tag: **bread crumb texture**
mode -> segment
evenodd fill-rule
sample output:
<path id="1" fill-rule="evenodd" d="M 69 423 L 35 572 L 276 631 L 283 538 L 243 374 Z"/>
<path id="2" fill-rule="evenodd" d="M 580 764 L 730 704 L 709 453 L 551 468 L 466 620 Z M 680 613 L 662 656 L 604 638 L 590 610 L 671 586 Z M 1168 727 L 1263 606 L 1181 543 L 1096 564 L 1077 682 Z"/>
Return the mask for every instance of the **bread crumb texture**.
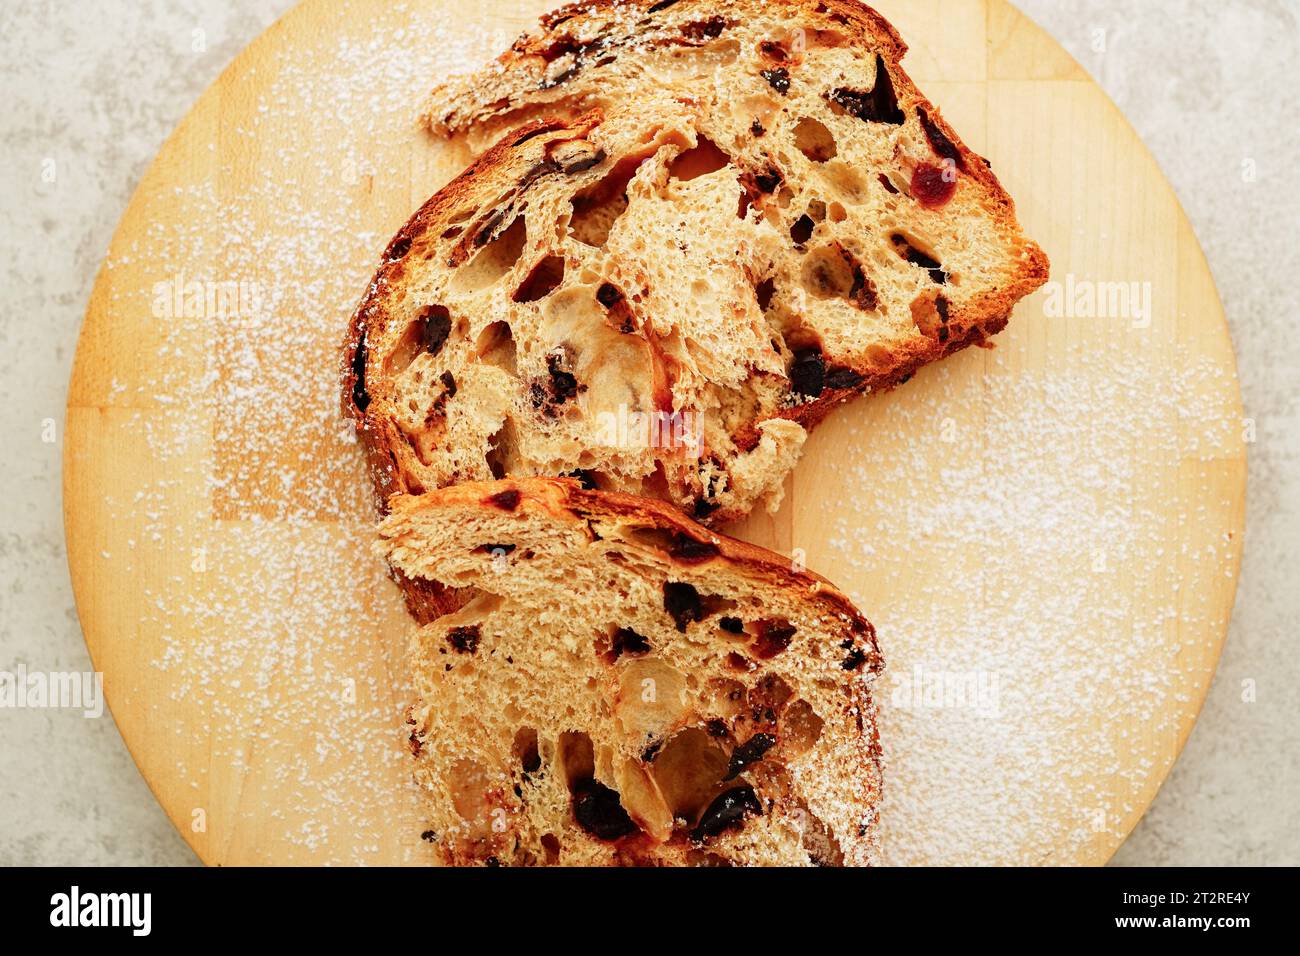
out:
<path id="1" fill-rule="evenodd" d="M 1019 230 L 1012 202 L 984 160 L 969 151 L 902 70 L 903 44 L 888 24 L 858 3 L 680 1 L 672 4 L 592 4 L 551 14 L 542 32 L 518 41 L 494 66 L 436 91 L 429 124 L 483 152 L 475 165 L 427 202 L 393 240 L 353 320 L 344 350 L 344 400 L 370 450 L 379 498 L 492 477 L 578 474 L 593 487 L 663 497 L 708 524 L 732 521 L 762 503 L 774 510 L 810 429 L 834 407 L 864 392 L 886 390 L 910 378 L 918 368 L 1002 330 L 1016 301 L 1047 279 L 1047 259 Z"/>
<path id="2" fill-rule="evenodd" d="M 448 863 L 595 865 L 864 865 L 875 859 L 880 758 L 869 684 L 882 665 L 872 626 L 827 581 L 791 568 L 789 559 L 709 532 L 661 504 L 630 496 L 583 490 L 575 480 L 529 479 L 457 486 L 423 496 L 398 498 L 382 528 L 383 552 L 402 573 L 475 592 L 466 606 L 421 628 L 411 647 L 418 698 L 409 715 L 409 741 L 428 800 L 429 836 Z"/>

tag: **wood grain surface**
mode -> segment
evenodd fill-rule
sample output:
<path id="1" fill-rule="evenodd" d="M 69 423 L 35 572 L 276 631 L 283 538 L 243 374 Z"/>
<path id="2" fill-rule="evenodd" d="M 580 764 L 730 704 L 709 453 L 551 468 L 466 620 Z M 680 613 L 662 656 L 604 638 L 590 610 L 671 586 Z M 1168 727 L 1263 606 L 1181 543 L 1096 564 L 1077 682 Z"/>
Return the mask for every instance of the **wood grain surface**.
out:
<path id="1" fill-rule="evenodd" d="M 976 151 L 989 156 L 1061 284 L 1024 301 L 994 350 L 970 349 L 889 395 L 867 398 L 837 413 L 813 437 L 778 515 L 753 517 L 738 534 L 798 556 L 853 595 L 878 627 L 890 669 L 878 689 L 887 766 L 883 833 L 887 863 L 1104 863 L 1147 808 L 1189 734 L 1218 661 L 1240 569 L 1246 469 L 1235 361 L 1217 292 L 1195 237 L 1162 173 L 1114 105 L 1056 43 L 1002 0 L 883 0 L 877 5 L 911 45 L 905 67 Z M 347 318 L 389 236 L 463 161 L 415 127 L 422 95 L 444 75 L 490 59 L 550 5 L 538 2 L 307 0 L 247 47 L 184 119 L 145 176 L 112 242 L 88 309 L 70 386 L 65 461 L 65 524 L 78 613 L 114 717 L 140 769 L 175 825 L 207 864 L 422 863 L 431 859 L 402 744 L 404 613 L 371 543 L 374 522 L 356 448 L 336 411 L 336 350 Z M 971 699 L 924 697 L 922 687 L 942 680 L 972 691 Z"/>

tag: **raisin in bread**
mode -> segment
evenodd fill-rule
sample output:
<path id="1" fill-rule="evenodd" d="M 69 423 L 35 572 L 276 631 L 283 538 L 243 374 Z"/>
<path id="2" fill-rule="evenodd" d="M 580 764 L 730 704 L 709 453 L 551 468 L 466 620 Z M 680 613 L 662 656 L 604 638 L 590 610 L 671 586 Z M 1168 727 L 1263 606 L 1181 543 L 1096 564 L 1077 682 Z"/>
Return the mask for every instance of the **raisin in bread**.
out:
<path id="1" fill-rule="evenodd" d="M 580 474 L 592 487 L 663 497 L 713 526 L 741 517 L 762 501 L 774 506 L 809 429 L 837 404 L 861 392 L 891 388 L 926 364 L 1002 330 L 1015 303 L 1047 278 L 1046 257 L 1020 233 L 1013 205 L 986 163 L 967 149 L 898 65 L 905 46 L 885 20 L 855 2 L 680 2 L 671 4 L 595 3 L 551 15 L 542 34 L 521 40 L 496 66 L 438 94 L 433 127 L 484 141 L 509 129 L 470 169 L 427 202 L 393 240 L 352 322 L 345 349 L 345 402 L 369 448 L 379 497 L 506 475 Z"/>
<path id="2" fill-rule="evenodd" d="M 431 579 L 474 595 L 462 608 L 419 629 L 411 645 L 417 699 L 408 726 L 418 781 L 427 792 L 431 834 L 446 863 L 602 865 L 633 864 L 866 864 L 873 858 L 880 780 L 879 753 L 869 681 L 882 665 L 873 629 L 847 598 L 827 582 L 775 554 L 705 530 L 661 501 L 583 489 L 576 480 L 534 478 L 458 485 L 422 496 L 397 496 L 381 529 L 381 548 L 392 564 L 413 579 Z"/>

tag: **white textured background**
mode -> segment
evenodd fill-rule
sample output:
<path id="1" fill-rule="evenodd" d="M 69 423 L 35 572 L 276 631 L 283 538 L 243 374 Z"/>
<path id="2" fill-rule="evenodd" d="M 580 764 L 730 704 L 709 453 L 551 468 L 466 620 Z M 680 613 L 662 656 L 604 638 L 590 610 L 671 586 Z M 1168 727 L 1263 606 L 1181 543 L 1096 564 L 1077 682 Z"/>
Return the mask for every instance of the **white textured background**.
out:
<path id="1" fill-rule="evenodd" d="M 1148 814 L 1115 859 L 1118 864 L 1300 864 L 1300 585 L 1296 549 L 1300 541 L 1300 354 L 1296 284 L 1300 279 L 1300 199 L 1294 167 L 1300 162 L 1300 101 L 1294 71 L 1300 59 L 1300 0 L 1018 0 L 1018 4 L 1078 58 L 1127 114 L 1173 183 L 1205 248 L 1229 316 L 1239 361 L 1247 415 L 1257 422 L 1258 440 L 1252 448 L 1245 565 L 1229 640 L 1210 698 L 1185 752 Z M 81 671 L 90 667 L 72 603 L 61 523 L 60 444 L 41 443 L 42 420 L 61 420 L 78 329 L 100 258 L 137 182 L 166 135 L 233 56 L 291 4 L 290 0 L 0 0 L 0 71 L 5 89 L 0 114 L 0 232 L 3 309 L 0 321 L 0 670 Z M 197 861 L 153 800 L 108 717 L 87 721 L 71 710 L 0 711 L 0 864 L 183 864 Z M 1259 176 L 1249 190 L 1239 188 L 1243 160 L 1254 160 Z M 41 181 L 42 162 L 58 163 L 57 187 Z M 1242 681 L 1257 683 L 1257 702 L 1241 701 Z M 206 31 L 206 52 L 191 52 L 193 30 Z M 1093 52 L 1096 30 L 1106 30 L 1105 53 Z"/>

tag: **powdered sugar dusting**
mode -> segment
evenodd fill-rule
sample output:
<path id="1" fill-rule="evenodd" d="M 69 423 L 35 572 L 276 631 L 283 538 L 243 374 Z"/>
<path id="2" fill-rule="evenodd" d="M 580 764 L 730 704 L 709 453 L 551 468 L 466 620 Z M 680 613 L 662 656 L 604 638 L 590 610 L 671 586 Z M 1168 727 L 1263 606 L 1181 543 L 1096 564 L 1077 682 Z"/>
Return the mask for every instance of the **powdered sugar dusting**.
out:
<path id="1" fill-rule="evenodd" d="M 1101 345 L 1056 370 L 973 376 L 977 354 L 934 369 L 866 415 L 845 414 L 816 440 L 861 449 L 843 482 L 853 495 L 823 508 L 828 538 L 819 569 L 842 582 L 867 581 L 854 595 L 879 631 L 888 671 L 876 684 L 886 765 L 882 842 L 886 863 L 1033 864 L 1102 859 L 1143 810 L 1208 682 L 1203 650 L 1217 646 L 1223 624 L 1200 590 L 1208 579 L 1229 574 L 1236 543 L 1225 538 L 1216 549 L 1193 549 L 1180 529 L 1208 522 L 1230 505 L 1179 483 L 1178 468 L 1152 468 L 1152 462 L 1196 461 L 1229 441 L 1241 426 L 1219 396 L 1231 393 L 1231 373 L 1202 360 L 1153 365 L 1146 355 Z"/>
<path id="2" fill-rule="evenodd" d="M 449 72 L 465 72 L 509 40 L 507 36 L 433 19 L 437 11 L 396 4 L 381 24 L 354 17 L 340 4 L 338 32 L 308 38 L 237 68 L 220 121 L 183 182 L 150 197 L 165 211 L 105 263 L 114 310 L 149 310 L 144 322 L 157 335 L 102 393 L 132 444 L 113 453 L 150 461 L 149 480 L 126 496 L 107 495 L 107 517 L 140 528 L 141 554 L 117 546 L 101 554 L 142 589 L 147 611 L 130 629 L 151 648 L 152 674 L 109 673 L 110 693 L 120 706 L 149 700 L 151 735 L 178 756 L 160 772 L 194 792 L 193 805 L 163 800 L 205 858 L 251 862 L 333 861 L 344 863 L 425 859 L 409 764 L 398 730 L 410 696 L 402 666 L 408 627 L 396 590 L 371 552 L 375 517 L 359 447 L 340 414 L 338 351 L 349 316 L 390 234 L 448 175 L 435 145 L 416 128 L 416 116 L 432 86 Z M 183 573 L 153 574 L 155 553 Z M 313 129 L 314 136 L 286 135 L 285 129 Z"/>

